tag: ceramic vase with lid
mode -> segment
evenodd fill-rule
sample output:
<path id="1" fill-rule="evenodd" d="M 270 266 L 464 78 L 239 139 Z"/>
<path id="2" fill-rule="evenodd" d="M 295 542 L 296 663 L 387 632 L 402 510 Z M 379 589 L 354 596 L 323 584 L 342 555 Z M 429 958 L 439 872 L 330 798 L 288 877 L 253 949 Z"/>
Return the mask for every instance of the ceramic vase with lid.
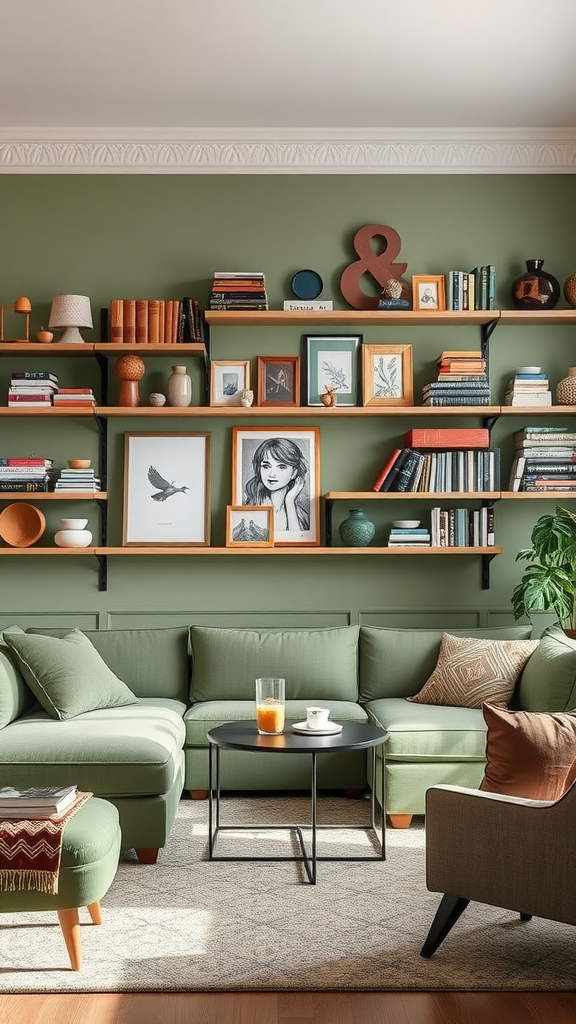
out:
<path id="1" fill-rule="evenodd" d="M 54 540 L 56 545 L 62 547 L 88 547 L 92 542 L 92 533 L 85 528 L 88 522 L 88 519 L 76 519 L 62 518 L 60 522 L 62 529 L 55 534 Z"/>
<path id="2" fill-rule="evenodd" d="M 349 516 L 340 524 L 339 531 L 339 535 L 345 546 L 352 547 L 361 547 L 368 546 L 374 535 L 375 531 L 375 525 L 365 514 L 362 508 L 353 508 L 349 510 Z"/>
<path id="3" fill-rule="evenodd" d="M 190 406 L 192 399 L 192 386 L 191 379 L 186 370 L 186 366 L 177 365 L 172 367 L 172 373 L 168 379 L 167 388 L 167 393 L 168 405 L 175 407 L 185 407 Z"/>
<path id="4" fill-rule="evenodd" d="M 560 405 L 576 405 L 576 366 L 568 368 L 567 376 L 558 383 L 557 390 L 557 403 Z"/>
<path id="5" fill-rule="evenodd" d="M 560 285 L 557 279 L 543 270 L 544 259 L 532 259 L 526 261 L 527 271 L 516 278 L 512 285 L 512 296 L 513 304 L 516 309 L 535 310 L 542 310 L 553 309 L 559 300 L 560 292 Z"/>

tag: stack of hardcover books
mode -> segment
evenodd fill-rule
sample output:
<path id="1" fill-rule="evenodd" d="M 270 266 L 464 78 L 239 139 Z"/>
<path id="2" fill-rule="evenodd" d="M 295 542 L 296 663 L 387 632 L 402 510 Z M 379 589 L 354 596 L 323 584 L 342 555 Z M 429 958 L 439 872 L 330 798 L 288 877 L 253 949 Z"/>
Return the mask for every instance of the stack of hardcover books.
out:
<path id="1" fill-rule="evenodd" d="M 216 310 L 239 311 L 244 310 L 268 310 L 268 303 L 265 282 L 265 276 L 263 272 L 215 272 L 212 288 L 209 299 L 209 309 Z"/>
<path id="2" fill-rule="evenodd" d="M 509 491 L 542 492 L 572 492 L 576 494 L 576 431 L 572 431 L 566 426 L 542 426 L 527 426 L 514 434 L 515 451 L 510 476 Z"/>
<path id="3" fill-rule="evenodd" d="M 490 404 L 490 390 L 487 373 L 486 361 L 480 350 L 444 350 L 437 360 L 438 376 L 436 381 L 425 385 L 422 392 L 422 406 L 477 406 Z"/>
<path id="4" fill-rule="evenodd" d="M 92 388 L 60 388 L 58 393 L 53 396 L 53 404 L 55 407 L 80 408 L 92 408 L 95 404 L 95 397 Z"/>
<path id="5" fill-rule="evenodd" d="M 389 532 L 388 547 L 429 547 L 431 543 L 431 535 L 429 530 L 425 528 L 392 527 Z"/>
<path id="6" fill-rule="evenodd" d="M 5 786 L 0 789 L 0 819 L 38 819 L 61 815 L 76 803 L 78 796 L 77 785 L 71 785 L 63 787 L 32 787 L 21 789 Z"/>
<path id="7" fill-rule="evenodd" d="M 504 404 L 508 406 L 552 406 L 552 394 L 546 374 L 538 367 L 521 367 L 509 381 L 505 395 Z"/>
<path id="8" fill-rule="evenodd" d="M 58 376 L 50 371 L 16 371 L 11 374 L 11 380 L 8 392 L 8 407 L 35 407 L 42 408 L 51 406 L 53 397 L 58 391 Z"/>
<path id="9" fill-rule="evenodd" d="M 0 459 L 0 492 L 48 492 L 50 483 L 50 471 L 53 466 L 53 460 L 40 457 L 28 457 L 22 458 L 6 457 Z"/>
<path id="10" fill-rule="evenodd" d="M 499 489 L 500 473 L 500 449 L 489 449 L 490 438 L 488 428 L 413 428 L 405 434 L 406 447 L 394 449 L 371 489 L 378 491 L 472 492 L 477 491 L 491 491 Z"/>
<path id="11" fill-rule="evenodd" d="M 90 468 L 81 469 L 65 468 L 61 470 L 60 475 L 55 484 L 55 491 L 60 492 L 95 492 L 101 490 L 101 483 L 100 478 L 96 477 L 94 469 Z"/>

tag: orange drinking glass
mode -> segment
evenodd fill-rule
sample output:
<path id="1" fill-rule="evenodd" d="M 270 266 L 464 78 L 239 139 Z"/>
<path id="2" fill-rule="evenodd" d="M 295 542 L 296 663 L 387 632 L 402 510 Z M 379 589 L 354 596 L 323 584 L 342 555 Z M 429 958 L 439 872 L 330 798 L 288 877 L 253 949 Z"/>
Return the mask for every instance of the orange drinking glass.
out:
<path id="1" fill-rule="evenodd" d="M 259 734 L 266 735 L 277 735 L 283 733 L 285 720 L 285 678 L 262 677 L 256 679 L 256 721 Z"/>

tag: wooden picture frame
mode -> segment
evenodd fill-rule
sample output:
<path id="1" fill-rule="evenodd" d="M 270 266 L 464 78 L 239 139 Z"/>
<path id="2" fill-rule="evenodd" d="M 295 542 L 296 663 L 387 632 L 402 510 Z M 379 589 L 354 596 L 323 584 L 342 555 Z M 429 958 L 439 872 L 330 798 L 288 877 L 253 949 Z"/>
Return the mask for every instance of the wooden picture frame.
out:
<path id="1" fill-rule="evenodd" d="M 262 506 L 228 505 L 226 509 L 226 528 L 225 543 L 226 547 L 248 547 L 257 548 L 274 546 L 273 523 L 273 515 L 274 511 L 272 506 Z"/>
<path id="2" fill-rule="evenodd" d="M 298 407 L 300 403 L 300 356 L 257 356 L 258 377 L 257 398 L 257 405 L 264 407 Z"/>
<path id="3" fill-rule="evenodd" d="M 210 360 L 210 406 L 241 406 L 242 391 L 250 388 L 250 364 L 249 360 Z"/>
<path id="4" fill-rule="evenodd" d="M 270 505 L 273 509 L 274 546 L 320 545 L 320 428 L 292 426 L 277 427 L 232 427 L 232 504 L 258 507 Z"/>
<path id="5" fill-rule="evenodd" d="M 328 336 L 308 335 L 306 339 L 307 369 L 307 406 L 322 406 L 320 395 L 326 394 L 328 388 L 335 388 L 338 406 L 354 406 L 358 405 L 359 353 L 363 335 L 332 335 Z"/>
<path id="6" fill-rule="evenodd" d="M 154 547 L 171 546 L 208 546 L 210 541 L 210 433 L 140 433 L 124 435 L 124 487 L 122 544 Z"/>
<path id="7" fill-rule="evenodd" d="M 413 310 L 418 311 L 443 311 L 446 309 L 445 296 L 445 279 L 443 275 L 422 275 L 418 276 L 412 276 L 412 300 Z"/>
<path id="8" fill-rule="evenodd" d="M 366 344 L 362 347 L 363 406 L 413 406 L 413 349 L 411 344 L 390 345 Z"/>

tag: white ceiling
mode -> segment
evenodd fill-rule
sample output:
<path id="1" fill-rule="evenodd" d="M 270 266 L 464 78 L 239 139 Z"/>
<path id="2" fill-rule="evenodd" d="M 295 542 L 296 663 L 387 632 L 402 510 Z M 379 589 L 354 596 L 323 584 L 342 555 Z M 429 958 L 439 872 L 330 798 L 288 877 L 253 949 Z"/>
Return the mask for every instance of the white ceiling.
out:
<path id="1" fill-rule="evenodd" d="M 105 171 L 108 157 L 130 162 L 123 145 L 138 142 L 143 148 L 126 169 L 138 169 L 138 161 L 163 163 L 155 147 L 165 145 L 165 162 L 198 161 L 198 146 L 225 169 L 247 160 L 271 161 L 283 157 L 297 164 L 299 142 L 302 160 L 318 159 L 318 144 L 337 147 L 315 169 L 327 169 L 337 159 L 366 170 L 391 169 L 363 166 L 372 159 L 418 159 L 418 146 L 423 146 L 424 161 L 440 143 L 447 159 L 470 159 L 479 146 L 497 147 L 489 155 L 502 160 L 513 146 L 519 163 L 540 144 L 549 155 L 539 159 L 552 170 L 570 170 L 576 162 L 576 0 L 410 0 L 402 4 L 384 0 L 254 0 L 0 0 L 0 171 L 38 170 L 52 159 L 66 162 L 65 144 L 73 170 L 83 170 L 82 159 L 98 163 L 98 145 L 117 147 L 101 160 Z M 477 166 L 487 168 L 480 152 L 476 154 Z"/>

